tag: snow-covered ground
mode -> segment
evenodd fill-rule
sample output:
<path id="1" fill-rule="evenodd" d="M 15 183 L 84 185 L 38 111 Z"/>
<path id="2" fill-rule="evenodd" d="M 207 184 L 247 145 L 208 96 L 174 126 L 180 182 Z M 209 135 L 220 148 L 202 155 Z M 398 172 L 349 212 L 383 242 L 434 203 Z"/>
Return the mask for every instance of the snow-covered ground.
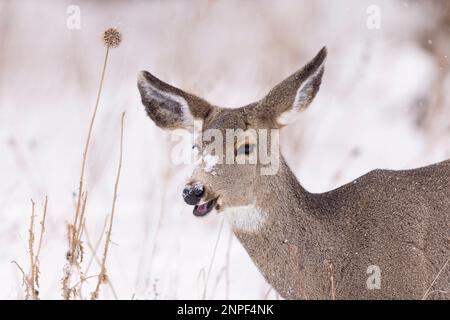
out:
<path id="1" fill-rule="evenodd" d="M 105 27 L 115 26 L 124 34 L 121 46 L 110 53 L 104 88 L 88 161 L 86 187 L 89 192 L 87 211 L 87 232 L 94 245 L 100 235 L 105 219 L 110 212 L 119 148 L 120 114 L 126 110 L 123 167 L 113 231 L 113 243 L 107 265 L 110 278 L 118 297 L 124 299 L 201 298 L 209 269 L 212 264 L 206 292 L 206 298 L 276 298 L 225 222 L 214 259 L 211 263 L 223 216 L 196 218 L 182 200 L 181 191 L 190 172 L 189 166 L 173 165 L 170 160 L 171 138 L 146 117 L 136 86 L 137 72 L 146 69 L 167 82 L 203 97 L 217 105 L 235 107 L 261 98 L 273 85 L 298 69 L 325 44 L 329 51 L 322 88 L 314 103 L 301 119 L 281 133 L 283 154 L 301 182 L 311 192 L 321 192 L 337 187 L 374 168 L 411 168 L 450 158 L 449 1 L 349 1 L 132 1 L 97 2 L 79 1 L 10 1 L 0 0 L 0 270 L 0 298 L 14 299 L 23 297 L 21 275 L 12 260 L 28 269 L 27 240 L 31 198 L 37 202 L 38 213 L 45 195 L 49 197 L 47 226 L 41 254 L 41 298 L 59 299 L 67 248 L 66 225 L 72 220 L 83 146 L 98 84 L 104 52 L 100 36 Z M 67 6 L 77 4 L 81 11 L 81 28 L 73 30 L 66 28 Z M 367 28 L 368 9 L 373 4 L 380 9 L 380 29 Z M 113 298 L 112 290 L 104 286 L 100 298 Z M 86 298 L 95 283 L 93 278 L 83 287 Z M 95 262 L 86 275 L 99 272 Z M 447 23 L 440 18 L 447 13 Z"/>

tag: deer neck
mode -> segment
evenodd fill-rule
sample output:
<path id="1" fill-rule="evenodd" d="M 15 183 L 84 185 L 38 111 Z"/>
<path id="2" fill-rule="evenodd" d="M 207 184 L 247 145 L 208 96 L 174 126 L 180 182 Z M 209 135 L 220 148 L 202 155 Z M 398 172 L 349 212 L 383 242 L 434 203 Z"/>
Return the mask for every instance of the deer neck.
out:
<path id="1" fill-rule="evenodd" d="M 335 254 L 341 247 L 337 235 L 331 230 L 337 230 L 330 225 L 329 214 L 325 208 L 321 208 L 316 196 L 306 191 L 300 184 L 283 159 L 281 159 L 279 172 L 272 176 L 260 176 L 255 188 L 256 204 L 229 211 L 227 215 L 231 220 L 233 231 L 270 284 L 285 298 L 320 298 L 327 293 L 317 290 L 324 287 L 321 283 L 329 278 L 329 265 Z"/>

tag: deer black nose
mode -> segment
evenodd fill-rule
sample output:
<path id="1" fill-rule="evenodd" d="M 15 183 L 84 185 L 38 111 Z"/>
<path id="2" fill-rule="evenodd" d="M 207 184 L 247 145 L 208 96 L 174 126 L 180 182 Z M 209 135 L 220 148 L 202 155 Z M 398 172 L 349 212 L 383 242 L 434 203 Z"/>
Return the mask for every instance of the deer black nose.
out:
<path id="1" fill-rule="evenodd" d="M 192 184 L 194 185 L 189 185 L 185 187 L 182 194 L 185 202 L 190 205 L 194 205 L 198 204 L 201 199 L 203 195 L 204 191 L 203 185 L 199 184 Z"/>

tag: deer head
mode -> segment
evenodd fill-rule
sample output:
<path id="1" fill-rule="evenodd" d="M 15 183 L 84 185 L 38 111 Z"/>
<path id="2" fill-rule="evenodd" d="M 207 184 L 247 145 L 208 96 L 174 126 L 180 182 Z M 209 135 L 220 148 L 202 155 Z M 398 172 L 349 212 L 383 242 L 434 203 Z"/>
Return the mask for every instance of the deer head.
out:
<path id="1" fill-rule="evenodd" d="M 273 138 L 278 137 L 276 130 L 295 121 L 298 117 L 310 104 L 319 90 L 324 69 L 324 63 L 328 52 L 324 47 L 308 64 L 277 85 L 260 101 L 235 109 L 224 108 L 215 106 L 200 98 L 172 86 L 158 79 L 145 70 L 140 73 L 138 79 L 138 86 L 143 104 L 148 115 L 159 127 L 170 130 L 185 129 L 192 133 L 202 133 L 193 146 L 202 156 L 204 164 L 197 166 L 183 191 L 183 197 L 186 203 L 194 206 L 193 213 L 197 216 L 204 216 L 215 209 L 219 212 L 228 208 L 250 206 L 256 202 L 255 186 L 261 175 L 267 175 L 267 163 L 264 159 L 262 149 L 271 150 L 271 160 L 276 161 L 278 152 L 278 142 Z M 275 171 L 268 174 L 279 174 Z"/>

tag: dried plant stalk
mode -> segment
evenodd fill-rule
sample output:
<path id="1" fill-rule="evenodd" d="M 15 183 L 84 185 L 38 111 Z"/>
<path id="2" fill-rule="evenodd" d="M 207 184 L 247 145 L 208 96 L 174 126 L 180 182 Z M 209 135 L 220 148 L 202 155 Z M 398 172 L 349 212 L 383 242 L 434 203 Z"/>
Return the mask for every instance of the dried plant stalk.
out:
<path id="1" fill-rule="evenodd" d="M 43 236 L 45 232 L 45 224 L 47 212 L 48 202 L 48 198 L 46 195 L 45 199 L 43 213 L 42 219 L 40 222 L 40 234 L 37 251 L 35 260 L 39 265 L 39 258 L 42 245 L 43 237 Z M 38 284 L 38 281 L 35 282 Z"/>
<path id="2" fill-rule="evenodd" d="M 106 47 L 105 55 L 96 99 L 87 134 L 83 152 L 81 166 L 74 221 L 68 228 L 69 234 L 69 250 L 66 256 L 68 262 L 64 267 L 64 276 L 62 280 L 62 294 L 64 299 L 70 299 L 70 297 L 81 291 L 77 285 L 70 287 L 71 279 L 74 269 L 78 269 L 78 276 L 81 280 L 76 283 L 83 283 L 84 277 L 81 271 L 80 264 L 83 258 L 83 248 L 81 238 L 85 221 L 85 217 L 87 198 L 87 194 L 84 190 L 84 179 L 86 166 L 91 139 L 95 121 L 97 114 L 104 81 L 110 48 L 114 48 L 120 45 L 121 39 L 121 34 L 115 28 L 108 28 L 103 35 L 103 40 Z"/>
<path id="3" fill-rule="evenodd" d="M 35 210 L 35 204 L 33 200 L 31 198 L 32 209 L 30 221 L 30 226 L 28 231 L 29 235 L 28 243 L 28 247 L 30 262 L 30 269 L 29 282 L 28 280 L 29 286 L 30 286 L 29 291 L 31 291 L 31 296 L 33 300 L 36 300 L 37 298 L 36 290 L 35 285 L 36 269 L 34 251 L 34 237 L 35 239 L 34 232 Z"/>
<path id="4" fill-rule="evenodd" d="M 16 261 L 12 261 L 19 269 L 22 274 L 23 280 L 23 284 L 25 287 L 25 299 L 39 300 L 39 284 L 40 264 L 39 257 L 42 245 L 43 237 L 45 230 L 45 224 L 47 212 L 48 203 L 48 199 L 46 196 L 45 199 L 43 211 L 42 218 L 40 222 L 40 229 L 38 245 L 36 253 L 35 252 L 35 222 L 36 216 L 35 207 L 35 203 L 31 198 L 31 212 L 30 223 L 28 231 L 28 252 L 30 263 L 30 270 L 28 275 L 26 275 L 23 269 Z"/>
<path id="5" fill-rule="evenodd" d="M 124 122 L 125 112 L 123 112 L 121 118 L 120 142 L 119 153 L 119 160 L 116 178 L 114 188 L 111 212 L 105 243 L 102 259 L 101 268 L 98 278 L 97 284 L 94 292 L 91 293 L 91 299 L 94 300 L 98 299 L 101 284 L 107 283 L 109 282 L 107 273 L 106 268 L 106 263 L 107 257 L 109 250 L 109 245 L 111 241 L 111 237 L 114 218 L 117 197 L 118 187 L 120 179 L 122 165 L 123 151 L 123 140 Z"/>
<path id="6" fill-rule="evenodd" d="M 84 276 L 81 270 L 80 264 L 83 259 L 83 255 L 84 251 L 81 239 L 82 230 L 84 229 L 86 205 L 88 196 L 87 192 L 83 192 L 80 210 L 79 217 L 76 221 L 77 225 L 69 224 L 68 229 L 69 250 L 66 255 L 66 259 L 68 262 L 64 268 L 64 276 L 62 280 L 62 286 L 63 298 L 67 300 L 81 293 L 81 289 L 78 284 L 84 282 Z M 78 270 L 78 275 L 80 279 L 75 286 L 70 286 L 70 280 L 74 269 Z"/>
<path id="7" fill-rule="evenodd" d="M 444 270 L 445 270 L 447 266 L 450 262 L 450 257 L 449 257 L 444 264 L 437 274 L 428 288 L 425 292 L 421 300 L 426 300 L 428 297 L 433 291 L 431 291 L 431 290 L 443 271 Z M 434 291 L 447 293 L 446 291 L 434 290 Z"/>
<path id="8" fill-rule="evenodd" d="M 108 225 L 109 220 L 109 216 L 108 214 L 103 225 L 101 233 L 95 244 L 95 245 L 92 243 L 87 229 L 85 230 L 86 242 L 91 252 L 91 256 L 89 261 L 85 270 L 86 273 L 88 273 L 91 266 L 94 261 L 100 266 L 101 266 L 101 261 L 99 257 L 98 259 L 97 252 L 102 242 L 104 234 L 106 233 L 106 229 Z"/>
<path id="9" fill-rule="evenodd" d="M 216 254 L 218 245 L 221 235 L 224 224 L 224 220 L 222 218 L 222 220 L 217 238 L 214 248 L 210 263 L 206 277 L 205 284 L 202 296 L 202 300 L 205 300 L 206 298 L 208 284 L 209 280 Z"/>
<path id="10" fill-rule="evenodd" d="M 80 213 L 82 201 L 81 200 L 84 190 L 83 188 L 84 184 L 84 177 L 87 159 L 90 144 L 93 128 L 95 121 L 97 113 L 102 90 L 109 52 L 109 47 L 107 47 L 103 65 L 99 87 L 93 113 L 91 117 L 90 123 L 85 143 L 82 159 L 80 177 L 77 197 L 75 214 L 73 226 L 78 226 L 80 218 Z M 74 257 L 75 252 L 77 249 L 77 234 L 79 234 L 79 230 L 75 227 L 72 232 L 72 245 L 71 249 L 72 253 L 72 257 Z"/>

